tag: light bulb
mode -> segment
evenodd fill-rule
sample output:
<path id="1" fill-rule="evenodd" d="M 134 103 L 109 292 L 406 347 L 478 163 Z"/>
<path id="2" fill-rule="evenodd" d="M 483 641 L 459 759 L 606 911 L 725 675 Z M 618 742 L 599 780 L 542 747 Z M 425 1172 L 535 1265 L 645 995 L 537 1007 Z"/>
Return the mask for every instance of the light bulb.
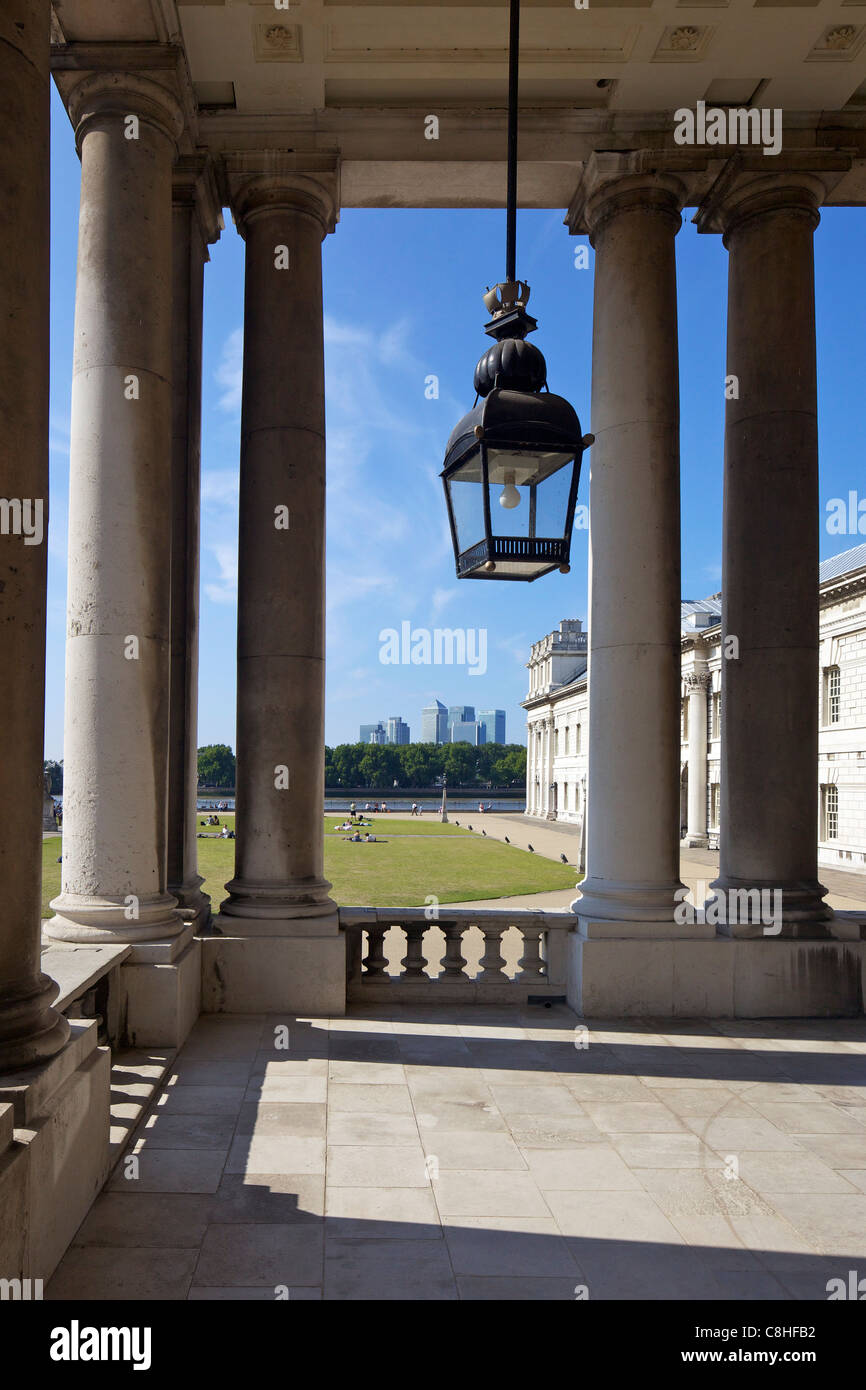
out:
<path id="1" fill-rule="evenodd" d="M 502 507 L 509 510 L 517 507 L 520 503 L 521 498 L 518 490 L 514 483 L 514 472 L 507 472 L 505 475 L 505 484 L 502 492 L 499 497 L 499 502 Z"/>

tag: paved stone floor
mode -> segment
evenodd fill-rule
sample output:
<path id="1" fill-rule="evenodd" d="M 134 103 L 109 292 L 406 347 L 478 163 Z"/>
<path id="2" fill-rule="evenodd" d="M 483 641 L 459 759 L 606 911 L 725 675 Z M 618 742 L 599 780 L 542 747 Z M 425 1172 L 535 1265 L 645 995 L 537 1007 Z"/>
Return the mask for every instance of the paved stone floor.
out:
<path id="1" fill-rule="evenodd" d="M 568 1009 L 367 1007 L 342 1020 L 203 1016 L 180 1054 L 152 1113 L 75 1239 L 47 1291 L 53 1299 L 575 1299 L 825 1299 L 828 1279 L 866 1271 L 866 1020 L 603 1023 L 584 1031 Z"/>

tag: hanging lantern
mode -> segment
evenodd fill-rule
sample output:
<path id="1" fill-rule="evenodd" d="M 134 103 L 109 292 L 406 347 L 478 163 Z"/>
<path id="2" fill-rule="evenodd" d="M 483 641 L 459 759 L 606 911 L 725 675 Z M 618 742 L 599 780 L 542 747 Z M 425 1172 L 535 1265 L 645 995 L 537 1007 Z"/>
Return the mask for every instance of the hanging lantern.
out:
<path id="1" fill-rule="evenodd" d="M 516 279 L 517 93 L 519 38 L 519 0 L 510 0 L 506 278 L 483 297 L 491 318 L 484 329 L 495 341 L 475 366 L 476 404 L 455 427 L 448 442 L 442 474 L 458 578 L 532 580 L 553 570 L 568 573 L 572 529 L 583 450 L 594 441 L 591 435 L 583 436 L 577 414 L 567 400 L 547 391 L 547 366 L 542 352 L 525 339 L 538 325 L 527 312 L 529 285 Z"/>

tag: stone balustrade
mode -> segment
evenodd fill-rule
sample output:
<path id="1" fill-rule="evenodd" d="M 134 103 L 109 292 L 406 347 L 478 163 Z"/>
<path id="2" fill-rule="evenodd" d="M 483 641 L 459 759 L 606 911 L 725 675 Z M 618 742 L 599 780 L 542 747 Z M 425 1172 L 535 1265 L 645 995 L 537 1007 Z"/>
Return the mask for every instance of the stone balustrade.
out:
<path id="1" fill-rule="evenodd" d="M 522 1002 L 529 996 L 560 997 L 566 993 L 567 934 L 574 929 L 576 918 L 569 912 L 449 908 L 443 905 L 437 918 L 430 917 L 431 908 L 339 908 L 340 927 L 346 938 L 348 1000 L 380 1003 L 386 1001 Z"/>

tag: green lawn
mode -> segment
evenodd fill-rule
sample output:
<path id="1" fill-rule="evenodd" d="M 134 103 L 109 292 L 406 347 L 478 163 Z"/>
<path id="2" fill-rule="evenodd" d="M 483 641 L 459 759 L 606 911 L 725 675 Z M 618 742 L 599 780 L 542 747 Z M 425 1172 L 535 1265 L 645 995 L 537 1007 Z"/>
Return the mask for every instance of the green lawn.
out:
<path id="1" fill-rule="evenodd" d="M 386 816 L 374 817 L 377 843 L 353 843 L 332 831 L 340 820 L 328 814 L 325 819 L 325 875 L 333 884 L 332 896 L 338 904 L 358 906 L 422 906 L 431 894 L 444 903 L 514 896 L 576 887 L 576 869 L 437 821 Z M 215 909 L 225 896 L 224 884 L 233 874 L 234 842 L 215 838 L 198 841 L 199 869 Z M 59 839 L 55 837 L 43 841 L 43 914 L 49 915 L 48 903 L 60 890 Z M 220 813 L 221 824 L 234 825 L 233 815 Z"/>

